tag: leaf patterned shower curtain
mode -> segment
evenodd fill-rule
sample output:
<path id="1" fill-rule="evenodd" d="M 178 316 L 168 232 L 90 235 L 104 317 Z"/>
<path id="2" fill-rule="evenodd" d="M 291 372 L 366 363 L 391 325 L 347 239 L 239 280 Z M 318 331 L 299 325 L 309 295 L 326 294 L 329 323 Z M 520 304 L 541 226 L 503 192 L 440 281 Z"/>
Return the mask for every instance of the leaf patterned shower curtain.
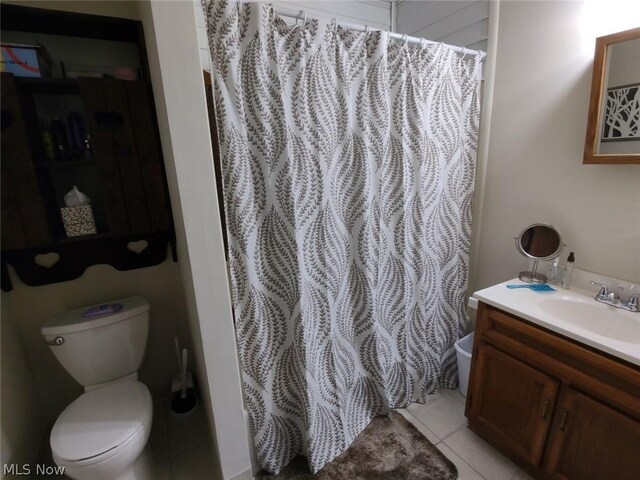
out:
<path id="1" fill-rule="evenodd" d="M 314 473 L 346 449 L 373 417 L 412 402 L 422 402 L 440 386 L 454 388 L 457 383 L 454 343 L 463 332 L 479 107 L 479 56 L 463 58 L 444 45 L 410 45 L 391 40 L 387 31 L 358 32 L 315 20 L 288 26 L 268 4 L 203 0 L 214 71 L 214 90 L 223 175 L 233 301 L 244 390 L 259 461 L 267 471 L 277 473 L 296 455 L 305 454 Z"/>

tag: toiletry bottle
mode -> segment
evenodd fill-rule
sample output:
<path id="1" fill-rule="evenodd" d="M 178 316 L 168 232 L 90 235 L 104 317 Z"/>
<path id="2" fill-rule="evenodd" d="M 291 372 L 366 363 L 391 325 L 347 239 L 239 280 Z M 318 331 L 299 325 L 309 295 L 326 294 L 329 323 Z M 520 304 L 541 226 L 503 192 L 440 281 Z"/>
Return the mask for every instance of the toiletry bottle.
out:
<path id="1" fill-rule="evenodd" d="M 41 122 L 41 137 L 45 155 L 48 161 L 54 161 L 56 158 L 56 152 L 52 135 L 51 131 L 45 122 Z"/>
<path id="2" fill-rule="evenodd" d="M 567 263 L 564 269 L 562 283 L 562 287 L 569 290 L 570 284 L 572 271 L 575 260 L 574 252 L 570 252 L 570 253 L 567 259 Z"/>
<path id="3" fill-rule="evenodd" d="M 547 283 L 551 285 L 558 285 L 560 282 L 559 259 L 559 257 L 556 257 L 553 262 L 548 271 L 547 276 Z"/>

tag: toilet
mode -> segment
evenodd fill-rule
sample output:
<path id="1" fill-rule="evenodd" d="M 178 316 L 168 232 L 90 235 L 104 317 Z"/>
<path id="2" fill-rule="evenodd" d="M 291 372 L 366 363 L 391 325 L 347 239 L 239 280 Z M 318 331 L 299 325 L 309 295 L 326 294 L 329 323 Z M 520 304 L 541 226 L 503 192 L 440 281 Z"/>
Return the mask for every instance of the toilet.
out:
<path id="1" fill-rule="evenodd" d="M 150 433 L 153 414 L 152 399 L 147 387 L 137 380 L 137 373 L 143 358 L 147 341 L 149 318 L 149 305 L 143 297 L 136 296 L 66 312 L 51 319 L 42 326 L 41 332 L 56 358 L 73 378 L 84 386 L 85 393 L 68 405 L 56 420 L 50 435 L 50 443 L 54 460 L 57 465 L 65 468 L 65 474 L 72 479 L 113 480 L 150 480 L 154 478 L 151 454 L 147 443 Z"/>

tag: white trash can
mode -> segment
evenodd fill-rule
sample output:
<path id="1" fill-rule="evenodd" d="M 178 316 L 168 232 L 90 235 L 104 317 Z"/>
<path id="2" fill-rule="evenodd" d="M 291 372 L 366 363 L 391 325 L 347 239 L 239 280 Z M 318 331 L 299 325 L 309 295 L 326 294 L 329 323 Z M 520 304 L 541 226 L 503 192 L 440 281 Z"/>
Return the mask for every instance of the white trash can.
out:
<path id="1" fill-rule="evenodd" d="M 472 333 L 462 338 L 455 343 L 455 347 L 457 355 L 457 360 L 459 379 L 459 389 L 463 396 L 466 397 L 467 393 L 470 371 L 473 345 L 474 337 L 474 333 Z"/>

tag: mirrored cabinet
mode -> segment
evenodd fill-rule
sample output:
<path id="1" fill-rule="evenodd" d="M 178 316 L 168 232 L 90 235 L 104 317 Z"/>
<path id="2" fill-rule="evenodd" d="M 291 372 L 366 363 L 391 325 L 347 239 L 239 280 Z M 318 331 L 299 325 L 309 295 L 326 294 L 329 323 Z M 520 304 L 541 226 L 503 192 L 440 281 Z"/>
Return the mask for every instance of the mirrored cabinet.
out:
<path id="1" fill-rule="evenodd" d="M 640 27 L 597 38 L 594 59 L 590 101 L 583 164 L 640 164 Z"/>
<path id="2" fill-rule="evenodd" d="M 2 36 L 1 111 L 2 115 L 2 289 L 11 289 L 9 265 L 27 285 L 39 285 L 78 278 L 90 265 L 105 263 L 124 270 L 158 264 L 166 258 L 169 246 L 175 247 L 171 214 L 141 25 L 137 21 L 29 8 L 2 4 Z"/>

